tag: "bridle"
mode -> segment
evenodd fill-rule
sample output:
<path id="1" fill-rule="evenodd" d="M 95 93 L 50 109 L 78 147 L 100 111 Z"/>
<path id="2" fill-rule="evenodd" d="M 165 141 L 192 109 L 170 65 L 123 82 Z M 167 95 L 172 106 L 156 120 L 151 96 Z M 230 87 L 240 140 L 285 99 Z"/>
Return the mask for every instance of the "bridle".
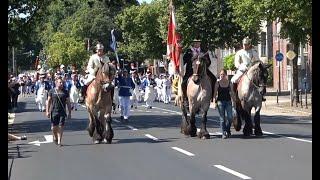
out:
<path id="1" fill-rule="evenodd" d="M 101 76 L 102 77 L 104 75 L 101 75 L 106 73 L 102 72 L 103 66 L 107 65 L 105 64 L 103 64 L 101 68 L 100 67 L 97 73 L 98 75 L 99 73 L 100 78 L 97 79 L 96 77 L 97 83 L 101 86 L 102 86 L 108 83 L 112 83 L 112 81 L 110 77 L 112 75 L 111 72 L 110 67 L 108 64 L 109 68 L 108 66 L 109 70 L 108 75 L 105 75 L 108 77 L 107 80 L 102 80 Z"/>
<path id="2" fill-rule="evenodd" d="M 204 73 L 203 72 L 205 71 L 201 71 L 201 74 L 197 73 L 199 72 L 199 67 L 201 63 L 200 61 L 204 61 L 202 60 L 198 57 L 195 63 L 196 63 L 196 71 L 193 72 L 197 72 L 192 74 L 193 76 L 197 76 L 201 79 Z M 201 66 L 201 68 L 206 68 L 203 66 Z"/>
<path id="3" fill-rule="evenodd" d="M 260 84 L 259 82 L 260 82 L 259 80 L 258 84 L 255 83 L 253 79 L 250 79 L 247 73 L 248 71 L 245 73 L 246 78 L 247 77 L 251 84 L 253 84 L 253 86 L 257 89 L 259 89 L 261 87 L 265 87 L 268 86 L 264 83 Z M 255 71 L 254 74 L 257 74 L 257 70 L 253 70 Z M 259 74 L 258 75 L 259 77 Z"/>

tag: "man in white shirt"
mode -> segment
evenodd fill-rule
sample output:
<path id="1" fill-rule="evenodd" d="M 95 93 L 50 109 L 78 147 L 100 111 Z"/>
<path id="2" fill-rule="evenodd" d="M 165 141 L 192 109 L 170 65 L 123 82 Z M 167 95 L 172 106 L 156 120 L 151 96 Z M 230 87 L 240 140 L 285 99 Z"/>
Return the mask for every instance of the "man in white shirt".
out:
<path id="1" fill-rule="evenodd" d="M 96 46 L 96 54 L 93 54 L 90 58 L 87 67 L 87 71 L 89 72 L 88 77 L 84 83 L 84 85 L 82 89 L 82 97 L 86 98 L 85 97 L 87 88 L 91 82 L 95 79 L 96 74 L 99 68 L 100 68 L 105 64 L 103 63 L 108 63 L 110 62 L 109 57 L 105 55 L 104 51 L 104 47 L 103 44 L 99 43 Z M 107 84 L 106 87 L 111 86 L 111 84 Z"/>
<path id="2" fill-rule="evenodd" d="M 236 90 L 237 84 L 240 78 L 249 68 L 252 64 L 253 62 L 261 60 L 259 58 L 258 52 L 254 49 L 252 48 L 251 44 L 251 40 L 247 37 L 245 37 L 242 42 L 244 48 L 236 52 L 234 62 L 235 66 L 237 69 L 236 73 L 231 79 L 231 81 L 234 85 L 235 90 Z M 266 98 L 262 97 L 262 100 L 265 101 L 265 99 Z"/>

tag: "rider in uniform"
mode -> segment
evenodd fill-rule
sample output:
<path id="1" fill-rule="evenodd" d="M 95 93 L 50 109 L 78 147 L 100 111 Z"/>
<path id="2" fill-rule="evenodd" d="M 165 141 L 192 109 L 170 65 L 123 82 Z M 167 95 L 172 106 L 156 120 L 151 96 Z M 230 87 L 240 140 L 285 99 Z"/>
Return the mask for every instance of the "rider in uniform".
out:
<path id="1" fill-rule="evenodd" d="M 186 106 L 187 104 L 187 86 L 189 77 L 192 76 L 193 72 L 192 66 L 192 62 L 197 60 L 199 58 L 197 57 L 202 57 L 206 58 L 207 62 L 207 68 L 210 66 L 211 62 L 208 53 L 204 53 L 201 48 L 200 46 L 201 44 L 201 40 L 195 39 L 194 38 L 192 46 L 186 50 L 186 52 L 183 57 L 183 62 L 185 66 L 186 63 L 186 69 L 184 77 L 181 85 L 183 94 L 183 99 Z M 216 82 L 216 77 L 212 74 L 210 70 L 207 69 L 207 74 L 209 77 L 212 83 L 212 93 L 214 90 L 214 82 Z"/>
<path id="2" fill-rule="evenodd" d="M 91 82 L 95 79 L 96 74 L 99 68 L 101 68 L 105 63 L 109 63 L 110 62 L 109 57 L 105 55 L 104 51 L 104 47 L 103 44 L 99 43 L 96 46 L 96 54 L 93 54 L 90 58 L 87 67 L 87 71 L 89 72 L 88 77 L 84 83 L 81 94 L 82 94 L 83 99 L 85 99 L 86 93 L 87 88 Z M 112 88 L 112 84 L 107 83 L 104 87 L 106 89 Z"/>
<path id="3" fill-rule="evenodd" d="M 236 74 L 232 77 L 231 81 L 234 85 L 234 89 L 236 93 L 237 91 L 237 84 L 240 78 L 249 68 L 252 64 L 253 62 L 261 60 L 259 58 L 258 52 L 254 49 L 252 48 L 251 44 L 251 40 L 247 37 L 245 37 L 242 42 L 243 46 L 243 49 L 239 50 L 235 55 L 234 63 L 236 68 L 237 68 Z M 262 95 L 262 101 L 264 101 L 266 100 Z"/>

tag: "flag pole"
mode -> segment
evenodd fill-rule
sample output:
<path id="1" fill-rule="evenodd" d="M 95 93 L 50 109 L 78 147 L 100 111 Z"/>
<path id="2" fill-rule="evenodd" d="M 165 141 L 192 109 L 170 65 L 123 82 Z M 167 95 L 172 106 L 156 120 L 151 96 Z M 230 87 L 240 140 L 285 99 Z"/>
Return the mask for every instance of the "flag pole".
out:
<path id="1" fill-rule="evenodd" d="M 112 29 L 111 32 L 111 36 L 112 40 L 111 47 L 114 51 L 116 56 L 117 64 L 119 64 L 119 58 L 117 52 L 117 47 L 115 46 L 117 46 L 115 37 L 113 33 L 114 31 L 114 29 Z"/>

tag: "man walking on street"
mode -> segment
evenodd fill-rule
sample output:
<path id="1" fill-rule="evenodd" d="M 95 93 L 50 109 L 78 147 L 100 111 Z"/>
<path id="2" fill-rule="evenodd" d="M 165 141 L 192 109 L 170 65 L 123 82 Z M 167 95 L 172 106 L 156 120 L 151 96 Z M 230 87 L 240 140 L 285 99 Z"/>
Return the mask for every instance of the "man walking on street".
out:
<path id="1" fill-rule="evenodd" d="M 131 89 L 134 89 L 135 87 L 135 86 L 131 78 L 129 77 L 128 72 L 125 68 L 122 73 L 122 75 L 120 72 L 117 79 L 119 83 L 118 85 L 119 89 L 119 93 L 120 111 L 121 121 L 128 122 L 130 110 L 130 96 L 132 96 Z"/>
<path id="2" fill-rule="evenodd" d="M 49 92 L 48 97 L 48 101 L 46 111 L 46 115 L 51 121 L 51 127 L 53 135 L 53 139 L 56 144 L 60 146 L 62 145 L 61 142 L 62 140 L 63 130 L 65 122 L 65 118 L 67 117 L 67 119 L 71 119 L 71 107 L 69 99 L 69 95 L 67 91 L 63 88 L 63 81 L 61 77 L 60 77 L 56 79 L 55 84 L 56 82 L 55 88 L 51 89 Z M 68 107 L 68 114 L 67 116 L 66 108 L 66 104 Z"/>

